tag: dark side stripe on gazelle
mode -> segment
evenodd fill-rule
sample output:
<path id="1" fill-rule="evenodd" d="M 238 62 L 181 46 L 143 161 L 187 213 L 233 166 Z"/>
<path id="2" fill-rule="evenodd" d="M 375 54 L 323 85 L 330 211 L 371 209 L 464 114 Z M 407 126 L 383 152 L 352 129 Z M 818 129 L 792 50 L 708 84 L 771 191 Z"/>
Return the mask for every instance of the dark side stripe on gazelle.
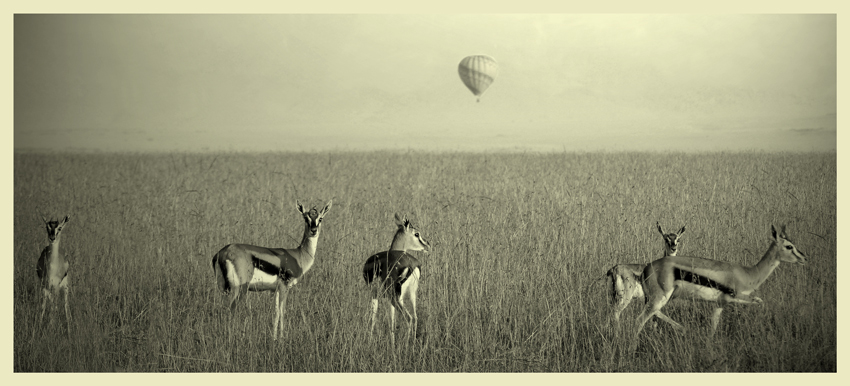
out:
<path id="1" fill-rule="evenodd" d="M 367 284 L 371 284 L 374 280 L 378 279 L 384 281 L 388 279 L 394 280 L 393 284 L 397 285 L 396 292 L 400 292 L 401 286 L 408 280 L 414 269 L 422 269 L 419 260 L 404 251 L 396 250 L 391 250 L 377 253 L 369 257 L 364 265 L 363 276 Z M 401 268 L 401 271 L 397 272 L 397 279 L 393 278 L 393 271 Z"/>
<path id="2" fill-rule="evenodd" d="M 731 296 L 735 296 L 737 292 L 733 289 L 707 277 L 699 275 L 689 271 L 676 267 L 674 270 L 674 280 L 683 281 L 702 286 L 718 290 Z"/>
<path id="3" fill-rule="evenodd" d="M 282 280 L 287 281 L 291 278 L 299 278 L 303 272 L 301 267 L 294 258 L 287 255 L 281 257 L 281 268 L 272 263 L 252 255 L 251 257 L 254 268 L 273 276 L 279 276 Z"/>

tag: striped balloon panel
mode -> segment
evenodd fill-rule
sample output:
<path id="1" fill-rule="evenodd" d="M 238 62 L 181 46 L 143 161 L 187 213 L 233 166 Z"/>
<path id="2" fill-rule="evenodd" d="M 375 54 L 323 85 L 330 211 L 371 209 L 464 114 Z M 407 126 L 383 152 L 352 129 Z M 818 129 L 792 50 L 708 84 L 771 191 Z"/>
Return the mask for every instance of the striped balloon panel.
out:
<path id="1" fill-rule="evenodd" d="M 491 57 L 484 55 L 475 55 L 466 57 L 459 63 L 458 70 L 461 79 L 466 86 L 472 91 L 474 95 L 479 96 L 484 93 L 494 80 L 498 73 L 498 66 L 495 60 Z"/>

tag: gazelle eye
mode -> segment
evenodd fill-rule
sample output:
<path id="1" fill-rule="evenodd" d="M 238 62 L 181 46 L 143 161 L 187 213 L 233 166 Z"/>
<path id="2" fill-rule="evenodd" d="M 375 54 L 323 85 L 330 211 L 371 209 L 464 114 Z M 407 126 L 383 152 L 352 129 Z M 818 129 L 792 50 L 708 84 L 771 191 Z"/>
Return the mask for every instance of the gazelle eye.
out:
<path id="1" fill-rule="evenodd" d="M 789 245 L 785 247 L 785 249 L 790 250 L 794 247 L 791 246 Z"/>
<path id="2" fill-rule="evenodd" d="M 415 233 L 415 237 L 420 237 L 420 235 L 417 231 L 417 233 Z"/>

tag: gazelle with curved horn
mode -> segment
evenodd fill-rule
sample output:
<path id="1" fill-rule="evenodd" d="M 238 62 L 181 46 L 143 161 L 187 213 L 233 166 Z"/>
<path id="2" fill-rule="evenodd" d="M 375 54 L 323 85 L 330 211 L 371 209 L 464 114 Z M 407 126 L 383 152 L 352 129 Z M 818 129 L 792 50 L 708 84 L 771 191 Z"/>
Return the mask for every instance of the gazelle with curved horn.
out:
<path id="1" fill-rule="evenodd" d="M 772 224 L 771 229 L 773 239 L 767 251 L 756 265 L 749 267 L 740 264 L 694 257 L 676 256 L 665 257 L 647 265 L 641 278 L 643 288 L 647 301 L 645 308 L 637 320 L 636 338 L 645 324 L 653 315 L 659 315 L 661 308 L 674 298 L 686 298 L 716 303 L 711 319 L 712 337 L 716 331 L 724 306 L 731 303 L 750 304 L 762 304 L 762 299 L 752 295 L 782 262 L 805 265 L 807 257 L 787 238 L 784 225 L 779 233 Z M 663 319 L 678 329 L 684 329 L 682 325 L 668 318 Z"/>
<path id="2" fill-rule="evenodd" d="M 61 221 L 52 220 L 48 221 L 42 217 L 42 220 L 45 224 L 49 241 L 49 245 L 44 248 L 37 263 L 36 271 L 43 292 L 42 311 L 38 321 L 40 325 L 46 309 L 48 300 L 54 306 L 54 296 L 58 296 L 60 290 L 64 291 L 64 304 L 68 334 L 70 334 L 69 285 L 70 281 L 68 273 L 70 264 L 60 249 L 60 240 L 61 232 L 69 221 L 69 216 L 66 215 Z"/>
<path id="3" fill-rule="evenodd" d="M 619 324 L 620 315 L 628 306 L 633 298 L 644 298 L 644 293 L 640 281 L 640 277 L 647 264 L 618 264 L 613 267 L 606 273 L 609 284 L 609 298 L 613 306 L 613 313 L 615 321 Z M 664 241 L 664 256 L 676 256 L 679 246 L 680 238 L 685 231 L 685 225 L 677 233 L 665 233 L 657 221 L 656 226 Z M 659 312 L 659 317 L 664 318 L 667 316 Z"/>
<path id="4" fill-rule="evenodd" d="M 235 310 L 237 300 L 248 291 L 275 291 L 276 311 L 273 324 L 273 339 L 277 339 L 279 325 L 281 333 L 283 328 L 282 320 L 288 292 L 313 265 L 315 261 L 317 244 L 323 218 L 333 205 L 331 200 L 320 212 L 314 207 L 306 212 L 300 202 L 296 201 L 296 208 L 301 214 L 304 221 L 304 234 L 300 245 L 294 249 L 270 248 L 244 244 L 230 244 L 221 249 L 212 259 L 212 265 L 216 276 L 219 289 L 230 293 L 230 305 L 231 311 Z"/>
<path id="5" fill-rule="evenodd" d="M 368 258 L 363 269 L 363 276 L 367 284 L 372 285 L 371 318 L 370 337 L 374 328 L 379 299 L 382 295 L 388 298 L 393 307 L 389 309 L 391 320 L 391 338 L 394 345 L 395 339 L 395 312 L 398 311 L 404 318 L 408 325 L 408 337 L 412 331 L 415 339 L 417 326 L 416 295 L 421 273 L 421 263 L 407 251 L 430 251 L 430 245 L 406 217 L 401 217 L 396 213 L 395 221 L 398 228 L 388 251 L 376 253 Z M 404 305 L 404 297 L 409 298 L 412 312 L 412 316 Z M 372 284 L 376 281 L 380 284 Z"/>

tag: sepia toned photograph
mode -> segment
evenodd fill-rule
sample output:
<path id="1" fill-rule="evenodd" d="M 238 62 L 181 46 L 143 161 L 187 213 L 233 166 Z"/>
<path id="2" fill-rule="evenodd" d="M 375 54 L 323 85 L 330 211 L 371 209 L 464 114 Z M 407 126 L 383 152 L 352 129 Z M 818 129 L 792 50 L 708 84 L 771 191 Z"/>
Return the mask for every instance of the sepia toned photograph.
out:
<path id="1" fill-rule="evenodd" d="M 837 373 L 837 14 L 822 13 L 514 13 L 490 13 L 460 14 L 198 14 L 13 14 L 13 221 L 12 370 L 22 373 Z"/>

